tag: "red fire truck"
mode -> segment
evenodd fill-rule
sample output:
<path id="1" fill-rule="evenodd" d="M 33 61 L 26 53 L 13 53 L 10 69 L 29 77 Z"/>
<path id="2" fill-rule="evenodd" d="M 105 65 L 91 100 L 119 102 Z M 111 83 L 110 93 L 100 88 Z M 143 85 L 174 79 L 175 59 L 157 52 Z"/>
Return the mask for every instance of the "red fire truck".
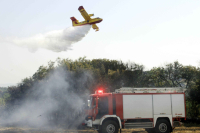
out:
<path id="1" fill-rule="evenodd" d="M 186 118 L 185 92 L 184 94 L 185 89 L 179 88 L 131 88 L 125 87 L 127 88 L 122 88 L 118 89 L 113 93 L 103 93 L 103 90 L 97 90 L 95 94 L 90 95 L 90 100 L 88 100 L 88 104 L 89 108 L 87 112 L 87 116 L 83 125 L 94 128 L 100 133 L 118 133 L 121 129 L 138 128 L 145 128 L 146 132 L 161 133 L 168 133 L 172 131 L 174 127 L 180 125 L 181 118 L 187 119 Z"/>

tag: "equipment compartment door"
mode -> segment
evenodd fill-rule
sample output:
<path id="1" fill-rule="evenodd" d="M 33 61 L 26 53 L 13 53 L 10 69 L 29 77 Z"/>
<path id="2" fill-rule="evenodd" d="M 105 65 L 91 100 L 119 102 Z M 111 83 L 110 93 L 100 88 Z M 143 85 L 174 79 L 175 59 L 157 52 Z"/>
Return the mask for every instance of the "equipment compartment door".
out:
<path id="1" fill-rule="evenodd" d="M 153 110 L 152 101 L 152 95 L 148 94 L 150 95 L 123 95 L 123 111 L 124 119 L 135 118 L 153 118 L 153 113 L 152 108 Z"/>
<path id="2" fill-rule="evenodd" d="M 185 105 L 184 94 L 172 94 L 172 113 L 173 117 L 185 117 Z"/>
<path id="3" fill-rule="evenodd" d="M 171 115 L 171 98 L 170 94 L 161 94 L 157 95 L 158 94 L 154 95 L 153 96 L 153 101 L 154 111 L 154 115 Z"/>

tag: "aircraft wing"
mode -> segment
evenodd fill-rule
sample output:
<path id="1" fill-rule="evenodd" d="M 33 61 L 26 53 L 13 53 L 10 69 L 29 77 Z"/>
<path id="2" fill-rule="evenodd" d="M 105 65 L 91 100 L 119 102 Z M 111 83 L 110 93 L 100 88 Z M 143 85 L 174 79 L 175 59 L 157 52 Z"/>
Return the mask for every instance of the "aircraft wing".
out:
<path id="1" fill-rule="evenodd" d="M 84 6 L 80 6 L 78 9 L 83 17 L 84 17 L 85 20 L 89 22 L 89 21 L 91 18 L 90 17 L 83 7 Z"/>
<path id="2" fill-rule="evenodd" d="M 99 27 L 95 24 L 93 24 L 92 27 L 94 30 L 99 31 Z"/>

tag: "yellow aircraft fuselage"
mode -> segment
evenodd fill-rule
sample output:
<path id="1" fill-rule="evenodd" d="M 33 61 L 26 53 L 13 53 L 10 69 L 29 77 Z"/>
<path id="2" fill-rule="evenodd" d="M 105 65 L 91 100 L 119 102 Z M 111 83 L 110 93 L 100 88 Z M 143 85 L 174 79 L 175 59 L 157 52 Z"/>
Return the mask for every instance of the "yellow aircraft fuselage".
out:
<path id="1" fill-rule="evenodd" d="M 97 31 L 99 30 L 99 29 L 96 24 L 96 23 L 100 23 L 103 19 L 96 17 L 98 18 L 92 18 L 90 17 L 94 15 L 92 14 L 88 14 L 83 7 L 84 6 L 80 6 L 78 9 L 83 17 L 84 17 L 85 21 L 80 22 L 74 17 L 69 18 L 72 20 L 72 25 L 75 26 L 88 25 L 88 24 L 93 26 L 91 27 Z"/>

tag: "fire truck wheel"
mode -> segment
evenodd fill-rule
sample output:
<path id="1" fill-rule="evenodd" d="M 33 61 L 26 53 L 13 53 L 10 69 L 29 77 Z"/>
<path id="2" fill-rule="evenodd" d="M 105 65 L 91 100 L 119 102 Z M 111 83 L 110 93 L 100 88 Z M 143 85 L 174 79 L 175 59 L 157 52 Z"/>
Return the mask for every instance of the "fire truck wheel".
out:
<path id="1" fill-rule="evenodd" d="M 164 119 L 159 120 L 156 124 L 156 125 L 155 129 L 156 133 L 170 133 L 170 129 L 171 129 L 170 123 L 166 120 Z"/>
<path id="2" fill-rule="evenodd" d="M 119 127 L 118 125 L 115 121 L 109 120 L 107 121 L 104 123 L 103 122 L 102 129 L 102 133 L 118 133 Z"/>

